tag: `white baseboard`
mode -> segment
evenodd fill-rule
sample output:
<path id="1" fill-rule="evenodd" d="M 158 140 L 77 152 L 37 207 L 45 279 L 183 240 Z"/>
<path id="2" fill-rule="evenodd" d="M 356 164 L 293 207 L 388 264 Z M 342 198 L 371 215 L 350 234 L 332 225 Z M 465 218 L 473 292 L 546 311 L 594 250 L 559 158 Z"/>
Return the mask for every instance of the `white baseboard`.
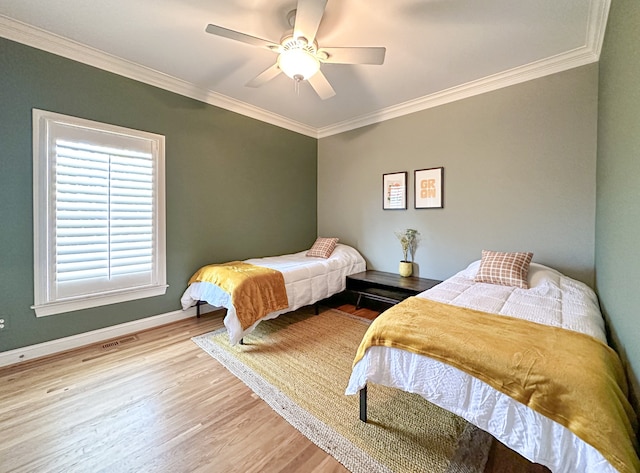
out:
<path id="1" fill-rule="evenodd" d="M 0 353 L 0 367 L 6 366 L 45 356 L 50 355 L 116 338 L 181 320 L 196 316 L 196 307 L 191 307 L 186 310 L 180 310 L 149 317 L 76 335 L 16 349 Z M 208 305 L 200 306 L 201 314 L 219 309 Z"/>

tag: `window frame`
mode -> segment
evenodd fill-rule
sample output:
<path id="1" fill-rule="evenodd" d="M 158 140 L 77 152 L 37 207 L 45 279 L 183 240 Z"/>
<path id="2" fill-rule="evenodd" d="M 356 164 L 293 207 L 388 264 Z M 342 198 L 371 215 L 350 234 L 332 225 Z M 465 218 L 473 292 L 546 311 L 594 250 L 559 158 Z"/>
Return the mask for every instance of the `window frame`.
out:
<path id="1" fill-rule="evenodd" d="M 33 134 L 33 189 L 34 285 L 34 309 L 37 317 L 52 315 L 166 294 L 166 223 L 165 184 L 165 137 L 161 135 L 42 110 L 34 108 L 32 112 Z M 54 287 L 56 283 L 55 260 L 51 253 L 55 251 L 55 204 L 56 196 L 52 194 L 52 181 L 55 177 L 53 163 L 56 154 L 51 145 L 52 141 L 61 136 L 52 137 L 52 128 L 55 124 L 77 128 L 73 131 L 85 129 L 93 134 L 99 132 L 145 140 L 151 143 L 153 160 L 153 248 L 154 252 L 150 284 L 56 299 Z"/>

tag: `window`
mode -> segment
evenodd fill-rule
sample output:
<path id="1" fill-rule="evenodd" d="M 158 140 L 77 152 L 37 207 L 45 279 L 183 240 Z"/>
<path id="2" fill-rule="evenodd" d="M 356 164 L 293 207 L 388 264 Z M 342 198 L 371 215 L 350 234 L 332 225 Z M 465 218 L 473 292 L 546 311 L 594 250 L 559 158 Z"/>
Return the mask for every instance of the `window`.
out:
<path id="1" fill-rule="evenodd" d="M 33 109 L 34 156 L 34 308 L 38 317 L 164 294 L 166 290 L 165 252 L 164 141 L 163 136 Z"/>

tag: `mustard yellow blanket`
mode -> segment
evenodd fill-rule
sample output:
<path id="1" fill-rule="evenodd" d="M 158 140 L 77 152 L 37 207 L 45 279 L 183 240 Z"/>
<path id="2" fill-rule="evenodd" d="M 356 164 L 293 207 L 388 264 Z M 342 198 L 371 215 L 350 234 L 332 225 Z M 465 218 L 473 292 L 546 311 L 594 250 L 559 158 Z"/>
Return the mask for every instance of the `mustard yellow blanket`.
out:
<path id="1" fill-rule="evenodd" d="M 430 357 L 453 366 L 479 379 L 512 398 L 564 426 L 600 452 L 621 473 L 632 473 L 640 471 L 635 432 L 637 428 L 635 415 L 627 399 L 627 386 L 620 360 L 612 349 L 591 336 L 510 317 L 502 316 L 412 297 L 384 312 L 372 323 L 359 346 L 354 364 L 362 358 L 368 347 L 375 346 L 394 347 Z"/>
<path id="2" fill-rule="evenodd" d="M 199 269 L 189 280 L 189 284 L 196 282 L 208 282 L 216 285 L 229 294 L 242 328 L 244 331 L 270 312 L 286 309 L 289 305 L 282 273 L 276 270 L 238 261 L 228 263 L 207 265 Z"/>

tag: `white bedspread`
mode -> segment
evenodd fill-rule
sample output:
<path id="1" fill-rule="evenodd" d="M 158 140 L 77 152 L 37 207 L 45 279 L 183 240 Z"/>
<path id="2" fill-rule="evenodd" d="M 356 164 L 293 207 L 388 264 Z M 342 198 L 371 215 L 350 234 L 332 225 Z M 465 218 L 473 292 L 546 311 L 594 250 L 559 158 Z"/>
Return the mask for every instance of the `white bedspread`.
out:
<path id="1" fill-rule="evenodd" d="M 571 431 L 475 378 L 455 368 L 427 357 L 394 348 L 371 347 L 354 367 L 346 391 L 348 395 L 355 394 L 369 382 L 380 384 L 419 394 L 431 402 L 464 418 L 468 421 L 491 434 L 500 441 L 529 460 L 546 466 L 554 472 L 616 472 L 614 468 L 592 447 L 574 435 Z M 545 266 L 532 263 L 529 275 L 530 290 L 473 282 L 479 264 L 479 260 L 437 286 L 418 295 L 425 298 L 492 313 L 506 315 L 586 333 L 605 342 L 604 324 L 595 294 L 587 286 Z"/>
<path id="2" fill-rule="evenodd" d="M 316 302 L 342 291 L 346 288 L 346 276 L 366 270 L 366 263 L 358 251 L 351 247 L 343 244 L 338 244 L 329 258 L 307 257 L 305 251 L 293 254 L 244 260 L 245 262 L 259 266 L 268 267 L 279 271 L 283 274 L 289 305 L 287 309 L 268 314 L 260 320 L 268 320 L 282 314 Z M 228 310 L 224 320 L 231 344 L 235 344 L 254 329 L 260 321 L 243 331 L 228 293 L 213 284 L 205 282 L 198 282 L 190 285 L 181 298 L 182 308 L 186 309 L 201 300 L 215 307 L 224 307 Z"/>

